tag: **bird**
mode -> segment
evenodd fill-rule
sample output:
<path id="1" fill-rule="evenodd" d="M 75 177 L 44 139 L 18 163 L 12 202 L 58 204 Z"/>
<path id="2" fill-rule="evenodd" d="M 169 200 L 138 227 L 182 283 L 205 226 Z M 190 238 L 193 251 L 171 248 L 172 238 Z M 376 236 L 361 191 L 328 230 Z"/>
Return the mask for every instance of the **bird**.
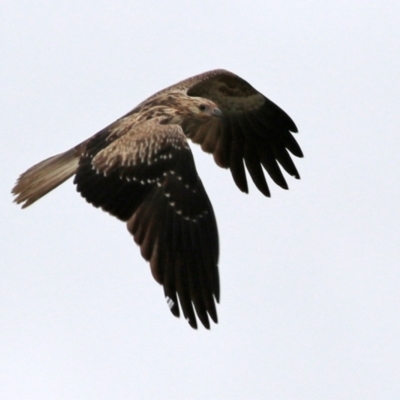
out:
<path id="1" fill-rule="evenodd" d="M 230 170 L 235 184 L 243 192 L 248 193 L 247 173 L 261 193 L 269 198 L 270 192 L 265 176 L 265 170 L 275 184 L 284 189 L 289 189 L 281 169 L 295 178 L 301 179 L 291 156 L 303 157 L 303 152 L 292 134 L 299 131 L 288 114 L 239 76 L 226 70 L 216 69 L 186 79 L 155 93 L 129 112 L 86 140 L 66 151 L 41 161 L 20 175 L 12 191 L 15 202 L 26 208 L 73 176 L 77 191 L 90 204 L 105 211 L 126 223 L 127 229 L 140 249 L 142 257 L 148 262 L 154 280 L 163 286 L 165 299 L 173 315 L 179 317 L 181 312 L 192 328 L 197 329 L 199 320 L 206 329 L 210 329 L 210 319 L 218 324 L 216 306 L 220 302 L 219 256 L 219 238 L 215 213 L 196 168 L 189 141 L 200 145 L 202 150 L 212 155 L 217 166 Z"/>

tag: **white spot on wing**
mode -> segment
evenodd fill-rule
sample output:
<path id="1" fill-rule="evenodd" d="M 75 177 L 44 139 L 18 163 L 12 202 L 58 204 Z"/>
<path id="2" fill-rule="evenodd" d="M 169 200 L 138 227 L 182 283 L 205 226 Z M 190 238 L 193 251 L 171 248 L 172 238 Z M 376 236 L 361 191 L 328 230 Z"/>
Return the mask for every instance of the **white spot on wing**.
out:
<path id="1" fill-rule="evenodd" d="M 173 300 L 167 296 L 166 297 L 167 304 L 171 311 L 172 307 L 173 308 L 175 304 Z"/>

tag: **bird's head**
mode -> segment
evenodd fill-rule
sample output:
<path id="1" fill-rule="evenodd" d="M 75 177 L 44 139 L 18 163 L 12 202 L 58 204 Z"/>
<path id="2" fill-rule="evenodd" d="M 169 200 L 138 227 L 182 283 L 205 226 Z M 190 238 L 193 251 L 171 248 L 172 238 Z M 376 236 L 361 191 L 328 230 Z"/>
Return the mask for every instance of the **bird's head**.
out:
<path id="1" fill-rule="evenodd" d="M 197 119 L 207 119 L 211 117 L 215 117 L 220 118 L 222 117 L 222 112 L 215 103 L 210 100 L 204 98 L 196 97 L 188 97 L 186 103 L 186 107 L 187 117 Z"/>
<path id="2" fill-rule="evenodd" d="M 217 120 L 222 118 L 222 112 L 215 103 L 210 100 L 204 98 L 187 96 L 181 99 L 179 111 L 177 117 L 181 121 L 177 122 L 180 125 L 186 134 L 197 129 L 201 126 L 212 122 L 212 120 Z"/>
<path id="3" fill-rule="evenodd" d="M 145 120 L 156 116 L 167 117 L 167 123 L 172 124 L 185 125 L 187 124 L 199 126 L 205 123 L 211 119 L 218 119 L 222 117 L 222 112 L 214 102 L 208 99 L 199 97 L 192 97 L 179 92 L 175 93 L 162 94 L 152 99 L 140 110 L 140 117 Z"/>

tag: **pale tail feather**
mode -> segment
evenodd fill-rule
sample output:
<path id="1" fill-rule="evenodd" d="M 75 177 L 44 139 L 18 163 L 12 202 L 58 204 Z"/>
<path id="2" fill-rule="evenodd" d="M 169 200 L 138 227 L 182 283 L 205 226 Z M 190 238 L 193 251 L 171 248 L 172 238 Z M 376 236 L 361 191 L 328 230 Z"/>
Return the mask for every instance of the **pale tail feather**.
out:
<path id="1" fill-rule="evenodd" d="M 79 159 L 79 153 L 76 147 L 72 149 L 42 161 L 30 168 L 19 177 L 16 184 L 11 192 L 17 197 L 13 200 L 17 203 L 22 203 L 22 208 L 27 207 L 58 186 L 75 174 L 78 167 Z"/>

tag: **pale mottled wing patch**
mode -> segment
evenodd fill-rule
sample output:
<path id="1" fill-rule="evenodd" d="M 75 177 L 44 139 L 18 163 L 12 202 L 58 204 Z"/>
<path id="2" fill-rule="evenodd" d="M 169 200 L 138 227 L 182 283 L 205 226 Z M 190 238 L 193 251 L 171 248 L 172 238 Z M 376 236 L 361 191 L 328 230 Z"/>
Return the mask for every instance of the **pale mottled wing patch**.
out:
<path id="1" fill-rule="evenodd" d="M 172 313 L 179 317 L 179 303 L 185 317 L 193 328 L 197 327 L 196 314 L 206 328 L 210 328 L 209 317 L 217 323 L 216 302 L 219 298 L 218 255 L 218 236 L 215 216 L 210 202 L 196 171 L 193 157 L 182 129 L 176 125 L 161 125 L 151 120 L 135 126 L 124 135 L 115 139 L 110 132 L 99 135 L 89 142 L 86 152 L 81 158 L 75 179 L 78 190 L 85 199 L 92 204 L 127 222 L 128 229 L 141 249 L 142 256 L 149 261 L 154 278 L 163 286 Z"/>
<path id="2" fill-rule="evenodd" d="M 136 125 L 128 133 L 114 141 L 96 154 L 93 158 L 92 163 L 97 172 L 107 175 L 118 168 L 122 174 L 124 169 L 138 170 L 138 176 L 126 177 L 139 179 L 143 169 L 149 168 L 150 169 L 163 165 L 165 171 L 169 165 L 176 164 L 176 160 L 172 160 L 173 154 L 182 151 L 189 151 L 190 149 L 182 130 L 176 126 L 160 125 L 157 121 L 151 120 L 150 121 Z"/>

